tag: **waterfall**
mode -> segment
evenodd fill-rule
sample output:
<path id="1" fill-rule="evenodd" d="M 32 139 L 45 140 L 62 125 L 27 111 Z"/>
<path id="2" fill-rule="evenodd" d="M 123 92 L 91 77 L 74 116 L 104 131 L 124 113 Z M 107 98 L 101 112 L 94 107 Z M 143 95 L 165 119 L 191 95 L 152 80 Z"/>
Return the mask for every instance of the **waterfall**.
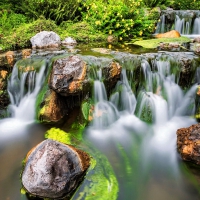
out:
<path id="1" fill-rule="evenodd" d="M 195 37 L 200 34 L 200 23 L 199 12 L 198 10 L 188 11 L 183 10 L 179 11 L 175 10 L 169 11 L 163 10 L 161 14 L 160 18 L 157 24 L 157 28 L 156 29 L 155 34 L 162 33 L 172 30 L 177 30 L 181 35 L 185 35 L 189 37 Z"/>
<path id="2" fill-rule="evenodd" d="M 195 18 L 193 26 L 192 34 L 200 34 L 200 17 L 196 17 L 198 18 Z"/>
<path id="3" fill-rule="evenodd" d="M 176 82 L 180 72 L 178 70 L 175 75 L 171 65 L 170 59 L 164 58 L 157 56 L 151 64 L 146 60 L 142 60 L 141 65 L 141 72 L 144 79 L 144 83 L 140 83 L 138 95 L 133 94 L 129 83 L 136 81 L 128 79 L 126 75 L 127 71 L 123 69 L 121 78 L 118 82 L 109 100 L 103 95 L 101 89 L 95 85 L 94 87 L 95 93 L 100 93 L 94 97 L 103 96 L 105 98 L 98 98 L 96 105 L 103 100 L 106 105 L 112 104 L 112 109 L 116 111 L 111 113 L 107 112 L 107 123 L 105 128 L 104 124 L 97 126 L 91 124 L 86 131 L 88 140 L 92 143 L 107 156 L 115 171 L 120 185 L 119 200 L 124 199 L 157 199 L 157 195 L 158 191 L 164 191 L 159 199 L 168 199 L 173 198 L 175 199 L 186 200 L 192 196 L 192 192 L 184 189 L 186 187 L 182 170 L 177 158 L 176 145 L 176 129 L 188 126 L 195 123 L 195 119 L 190 117 L 194 114 L 194 96 L 198 85 L 195 85 L 186 93 L 180 88 Z M 150 187 L 156 186 L 155 191 Z M 101 88 L 104 88 L 102 81 Z M 174 191 L 169 190 L 172 187 Z M 115 119 L 113 117 L 114 112 Z M 114 119 L 109 121 L 108 119 Z"/>
<path id="4" fill-rule="evenodd" d="M 8 92 L 10 99 L 10 104 L 8 107 L 8 111 L 10 118 L 6 118 L 0 121 L 0 125 L 1 133 L 0 138 L 3 142 L 3 139 L 9 139 L 9 136 L 15 137 L 19 136 L 16 132 L 24 132 L 26 125 L 34 122 L 35 116 L 35 106 L 36 98 L 44 81 L 45 77 L 46 59 L 26 59 L 18 61 L 14 66 L 11 76 L 8 81 Z"/>

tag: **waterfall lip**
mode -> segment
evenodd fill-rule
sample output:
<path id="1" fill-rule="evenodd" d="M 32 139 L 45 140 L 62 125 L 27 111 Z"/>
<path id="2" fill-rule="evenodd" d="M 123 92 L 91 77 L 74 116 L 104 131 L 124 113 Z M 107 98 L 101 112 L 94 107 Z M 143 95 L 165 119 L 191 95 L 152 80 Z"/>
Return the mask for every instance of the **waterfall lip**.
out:
<path id="1" fill-rule="evenodd" d="M 181 34 L 181 36 L 187 37 L 191 39 L 193 39 L 197 37 L 200 37 L 200 34 Z"/>

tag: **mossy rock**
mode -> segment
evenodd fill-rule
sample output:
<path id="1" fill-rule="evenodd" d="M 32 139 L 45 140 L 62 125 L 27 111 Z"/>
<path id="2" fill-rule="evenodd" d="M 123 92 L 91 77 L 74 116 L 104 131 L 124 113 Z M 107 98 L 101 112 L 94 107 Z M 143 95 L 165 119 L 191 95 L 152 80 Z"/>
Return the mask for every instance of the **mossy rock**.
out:
<path id="1" fill-rule="evenodd" d="M 45 137 L 45 138 L 54 140 L 67 144 L 72 145 L 88 153 L 91 157 L 91 164 L 88 170 L 84 180 L 71 199 L 74 200 L 103 200 L 101 199 L 108 200 L 115 200 L 117 199 L 118 191 L 118 183 L 113 170 L 110 164 L 105 156 L 103 155 L 90 144 L 86 143 L 80 141 L 76 134 L 67 133 L 60 129 L 56 128 L 52 128 L 46 132 Z M 23 189 L 22 188 L 21 193 L 25 193 L 27 192 Z"/>
<path id="2" fill-rule="evenodd" d="M 190 39 L 186 37 L 183 37 L 183 36 L 179 38 L 160 38 L 156 39 L 142 40 L 134 42 L 133 44 L 141 46 L 144 48 L 150 49 L 154 49 L 158 47 L 160 43 L 171 43 L 175 42 L 181 45 L 184 43 L 190 42 Z"/>

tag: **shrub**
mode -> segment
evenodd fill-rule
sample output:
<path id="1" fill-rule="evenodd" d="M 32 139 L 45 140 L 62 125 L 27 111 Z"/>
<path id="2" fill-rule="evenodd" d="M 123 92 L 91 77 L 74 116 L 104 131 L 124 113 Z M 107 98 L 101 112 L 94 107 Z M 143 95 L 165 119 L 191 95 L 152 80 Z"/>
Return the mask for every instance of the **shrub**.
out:
<path id="1" fill-rule="evenodd" d="M 158 6 L 164 5 L 167 6 L 171 6 L 169 5 L 173 2 L 170 0 L 143 0 L 143 2 L 145 5 L 146 6 L 150 8 L 152 8 Z"/>
<path id="2" fill-rule="evenodd" d="M 9 33 L 9 35 L 3 36 L 0 41 L 0 44 L 3 48 L 3 50 L 10 49 L 14 50 L 15 49 L 19 48 L 30 47 L 31 44 L 29 39 L 39 32 L 42 31 L 46 30 L 47 31 L 54 31 L 56 32 L 58 28 L 54 21 L 50 21 L 52 20 L 47 20 L 43 17 L 40 17 L 38 20 L 34 21 L 31 23 L 23 24 L 23 25 L 13 29 Z"/>
<path id="3" fill-rule="evenodd" d="M 176 0 L 172 5 L 173 8 L 177 10 L 196 10 L 200 9 L 200 0 Z"/>
<path id="4" fill-rule="evenodd" d="M 119 39 L 126 38 L 134 36 L 138 36 L 147 35 L 152 33 L 154 26 L 155 20 L 148 20 L 148 14 L 147 10 L 143 9 L 143 5 L 142 0 L 129 0 L 123 1 L 115 0 L 107 0 L 107 4 L 102 0 L 95 1 L 95 4 L 92 0 L 88 0 L 83 3 L 81 8 L 82 12 L 83 19 L 93 26 L 97 29 L 107 34 L 111 34 L 115 35 L 119 37 Z"/>
<path id="5" fill-rule="evenodd" d="M 18 26 L 27 22 L 27 18 L 23 15 L 21 14 L 17 14 L 11 11 L 12 10 L 8 10 L 4 9 L 6 10 L 0 10 L 0 33 L 4 34 L 6 32 L 10 32 L 11 29 L 18 27 Z"/>
<path id="6" fill-rule="evenodd" d="M 70 20 L 75 18 L 76 17 L 76 13 L 79 6 L 79 0 L 67 0 L 69 1 L 63 0 L 23 0 L 21 4 L 21 11 L 31 18 L 37 19 L 40 15 L 43 15 L 46 19 L 50 19 L 55 21 L 58 24 L 65 20 Z"/>

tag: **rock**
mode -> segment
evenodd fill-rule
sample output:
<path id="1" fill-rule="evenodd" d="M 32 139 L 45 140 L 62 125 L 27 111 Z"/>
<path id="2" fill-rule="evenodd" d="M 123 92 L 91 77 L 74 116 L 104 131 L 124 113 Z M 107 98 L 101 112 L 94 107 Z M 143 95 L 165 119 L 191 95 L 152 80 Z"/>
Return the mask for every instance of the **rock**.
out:
<path id="1" fill-rule="evenodd" d="M 52 72 L 50 78 L 50 88 L 54 90 L 56 92 L 64 96 L 75 95 L 77 95 L 85 89 L 87 89 L 87 88 L 83 86 L 86 86 L 88 82 L 85 78 L 86 78 L 87 64 L 78 56 L 70 56 L 65 58 L 59 59 L 54 62 Z"/>
<path id="2" fill-rule="evenodd" d="M 23 49 L 22 52 L 22 58 L 29 58 L 31 56 L 32 50 L 30 49 Z"/>
<path id="3" fill-rule="evenodd" d="M 111 54 L 111 50 L 110 49 L 102 48 L 92 48 L 91 50 L 95 52 L 97 52 L 103 54 Z"/>
<path id="4" fill-rule="evenodd" d="M 14 53 L 13 51 L 9 51 L 7 52 L 6 53 L 6 57 L 7 61 L 10 66 L 14 66 L 14 56 L 15 58 Z"/>
<path id="5" fill-rule="evenodd" d="M 72 45 L 72 46 L 77 44 L 76 40 L 70 37 L 66 37 L 68 38 L 65 38 L 64 42 L 63 40 L 62 43 L 64 45 Z"/>
<path id="6" fill-rule="evenodd" d="M 90 164 L 90 159 L 88 154 L 74 147 L 49 139 L 48 139 L 39 144 L 28 153 L 25 162 L 25 166 L 22 175 L 22 182 L 23 186 L 27 192 L 34 196 L 38 196 L 44 198 L 60 199 L 61 198 L 69 198 L 74 192 L 82 180 Z"/>
<path id="7" fill-rule="evenodd" d="M 174 30 L 161 34 L 158 34 L 154 37 L 159 38 L 176 38 L 181 37 L 180 33 L 178 31 Z"/>
<path id="8" fill-rule="evenodd" d="M 186 161 L 191 161 L 199 165 L 200 163 L 200 124 L 196 124 L 186 128 L 182 128 L 177 130 L 177 143 L 178 151 L 181 155 L 182 159 Z"/>
<path id="9" fill-rule="evenodd" d="M 69 109 L 67 107 L 67 100 L 58 94 L 54 91 L 49 89 L 50 90 L 47 90 L 43 101 L 40 104 L 40 109 L 38 113 L 37 114 L 37 118 L 41 121 L 39 122 L 48 123 L 57 123 L 61 122 L 65 115 L 67 115 Z"/>
<path id="10" fill-rule="evenodd" d="M 196 43 L 200 43 L 200 37 L 195 37 L 197 38 L 194 38 L 193 42 Z"/>
<path id="11" fill-rule="evenodd" d="M 51 31 L 43 31 L 39 33 L 38 33 L 30 39 L 32 46 L 33 49 L 40 48 L 38 49 L 45 48 L 57 48 L 59 47 L 61 42 L 60 38 L 55 32 Z"/>
<path id="12" fill-rule="evenodd" d="M 116 42 L 117 40 L 117 38 L 115 36 L 111 35 L 110 34 L 107 38 L 107 42 L 110 43 Z"/>
<path id="13" fill-rule="evenodd" d="M 8 71 L 4 70 L 0 70 L 0 109 L 4 109 L 7 105 L 8 107 L 9 101 L 9 99 L 7 91 L 7 83 Z"/>

